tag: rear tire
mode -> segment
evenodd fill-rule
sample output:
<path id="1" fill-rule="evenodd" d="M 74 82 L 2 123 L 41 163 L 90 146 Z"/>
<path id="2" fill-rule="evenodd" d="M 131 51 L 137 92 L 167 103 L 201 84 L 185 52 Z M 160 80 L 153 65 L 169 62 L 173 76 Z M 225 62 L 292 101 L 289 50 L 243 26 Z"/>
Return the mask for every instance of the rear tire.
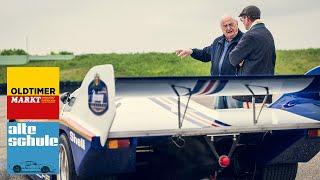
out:
<path id="1" fill-rule="evenodd" d="M 294 180 L 296 176 L 298 167 L 298 163 L 292 163 L 290 164 L 278 164 L 267 166 L 266 166 L 262 169 L 261 178 L 258 179 L 267 180 Z"/>
<path id="2" fill-rule="evenodd" d="M 56 177 L 57 180 L 77 180 L 77 177 L 74 165 L 73 157 L 71 149 L 70 143 L 66 134 L 62 133 L 64 134 L 61 134 L 59 140 L 60 140 L 59 147 L 59 164 L 60 166 L 59 173 Z"/>

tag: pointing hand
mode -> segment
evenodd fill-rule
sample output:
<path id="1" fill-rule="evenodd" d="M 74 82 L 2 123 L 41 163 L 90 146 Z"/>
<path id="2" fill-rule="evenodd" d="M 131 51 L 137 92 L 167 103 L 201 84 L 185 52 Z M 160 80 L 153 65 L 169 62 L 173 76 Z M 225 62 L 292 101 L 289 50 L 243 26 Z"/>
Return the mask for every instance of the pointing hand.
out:
<path id="1" fill-rule="evenodd" d="M 184 50 L 180 49 L 175 51 L 176 55 L 182 58 L 184 58 L 192 54 L 193 53 L 192 49 L 186 49 Z"/>

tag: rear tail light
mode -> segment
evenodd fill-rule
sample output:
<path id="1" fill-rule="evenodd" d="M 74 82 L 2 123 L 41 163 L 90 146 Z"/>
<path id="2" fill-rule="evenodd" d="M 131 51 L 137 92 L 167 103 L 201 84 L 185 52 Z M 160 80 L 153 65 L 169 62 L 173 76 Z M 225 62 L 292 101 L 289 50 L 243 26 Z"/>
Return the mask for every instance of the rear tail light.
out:
<path id="1" fill-rule="evenodd" d="M 111 149 L 127 148 L 130 147 L 130 140 L 128 139 L 112 139 L 108 140 L 108 148 Z"/>
<path id="2" fill-rule="evenodd" d="M 308 137 L 313 138 L 320 137 L 320 129 L 312 129 L 308 130 Z"/>
<path id="3" fill-rule="evenodd" d="M 229 166 L 230 164 L 230 158 L 228 156 L 224 155 L 220 156 L 218 161 L 220 166 L 224 168 Z"/>

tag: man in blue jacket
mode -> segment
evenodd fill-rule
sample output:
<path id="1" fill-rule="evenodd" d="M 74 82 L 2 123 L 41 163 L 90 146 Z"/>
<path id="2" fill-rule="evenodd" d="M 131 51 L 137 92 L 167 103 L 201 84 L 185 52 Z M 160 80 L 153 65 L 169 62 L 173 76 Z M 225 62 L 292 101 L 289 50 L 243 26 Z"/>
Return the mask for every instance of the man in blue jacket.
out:
<path id="1" fill-rule="evenodd" d="M 190 56 L 195 59 L 204 62 L 211 62 L 211 75 L 214 76 L 227 75 L 236 76 L 236 68 L 230 63 L 229 58 L 229 54 L 234 48 L 238 42 L 241 38 L 243 34 L 238 28 L 238 24 L 236 20 L 230 16 L 224 16 L 221 20 L 221 27 L 223 35 L 215 39 L 211 45 L 206 47 L 202 49 L 182 49 L 176 50 L 176 54 L 180 57 L 185 57 Z M 242 102 L 239 101 L 230 97 L 220 96 L 222 97 L 215 98 L 214 108 L 219 109 L 231 108 L 235 108 L 242 107 Z"/>

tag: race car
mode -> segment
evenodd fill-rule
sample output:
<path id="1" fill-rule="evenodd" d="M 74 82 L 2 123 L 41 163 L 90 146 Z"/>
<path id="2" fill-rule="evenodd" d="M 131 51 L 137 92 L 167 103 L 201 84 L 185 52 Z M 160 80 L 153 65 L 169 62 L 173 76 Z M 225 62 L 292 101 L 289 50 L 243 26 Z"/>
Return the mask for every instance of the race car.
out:
<path id="1" fill-rule="evenodd" d="M 52 165 L 43 163 L 39 163 L 32 161 L 22 161 L 24 162 L 17 163 L 13 165 L 9 166 L 13 171 L 15 173 L 35 173 L 39 172 L 44 173 L 49 173 L 55 170 Z"/>
<path id="2" fill-rule="evenodd" d="M 221 77 L 156 77 L 134 78 L 115 78 L 112 65 L 101 65 L 91 68 L 83 80 L 81 86 L 73 92 L 68 92 L 61 95 L 62 106 L 60 116 L 60 174 L 53 178 L 64 179 L 71 179 L 84 178 L 94 179 L 98 177 L 128 179 L 213 179 L 227 174 L 233 178 L 268 179 L 294 179 L 296 175 L 298 162 L 307 162 L 320 151 L 320 67 L 316 67 L 304 75 Z M 215 96 L 250 96 L 253 107 L 249 109 L 244 108 L 215 110 L 197 103 L 193 98 L 198 96 L 210 97 Z M 266 97 L 271 94 L 281 96 L 271 104 L 266 105 L 265 97 L 259 108 L 255 101 L 255 97 L 260 94 Z M 96 82 L 97 73 L 100 79 Z"/>

